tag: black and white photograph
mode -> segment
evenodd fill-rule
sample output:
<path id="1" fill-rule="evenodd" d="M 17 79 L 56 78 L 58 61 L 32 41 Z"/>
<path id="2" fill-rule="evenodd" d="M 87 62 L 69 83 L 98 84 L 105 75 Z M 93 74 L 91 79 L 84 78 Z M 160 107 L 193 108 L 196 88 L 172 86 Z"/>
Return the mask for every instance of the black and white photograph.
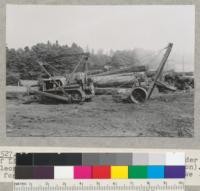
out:
<path id="1" fill-rule="evenodd" d="M 6 10 L 6 136 L 11 137 L 160 137 L 189 138 L 194 137 L 194 86 L 195 34 L 195 5 L 41 5 L 7 4 Z"/>

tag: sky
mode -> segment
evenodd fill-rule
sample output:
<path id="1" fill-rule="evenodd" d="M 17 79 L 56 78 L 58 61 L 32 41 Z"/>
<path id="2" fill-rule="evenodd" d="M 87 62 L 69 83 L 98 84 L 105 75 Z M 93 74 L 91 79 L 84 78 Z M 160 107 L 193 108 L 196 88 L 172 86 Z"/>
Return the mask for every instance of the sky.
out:
<path id="1" fill-rule="evenodd" d="M 180 55 L 185 55 L 185 60 L 189 60 L 192 64 L 194 60 L 195 24 L 195 8 L 191 5 L 149 5 L 143 6 L 139 5 L 119 6 L 84 6 L 76 5 L 72 6 L 66 5 L 7 5 L 6 20 L 6 40 L 8 48 L 22 48 L 26 46 L 30 46 L 42 42 L 46 43 L 47 41 L 54 42 L 58 40 L 59 44 L 66 44 L 70 45 L 74 42 L 84 48 L 88 47 L 95 50 L 102 49 L 108 52 L 110 49 L 115 50 L 132 49 L 139 48 L 156 51 L 166 46 L 170 42 L 174 42 L 173 54 Z"/>

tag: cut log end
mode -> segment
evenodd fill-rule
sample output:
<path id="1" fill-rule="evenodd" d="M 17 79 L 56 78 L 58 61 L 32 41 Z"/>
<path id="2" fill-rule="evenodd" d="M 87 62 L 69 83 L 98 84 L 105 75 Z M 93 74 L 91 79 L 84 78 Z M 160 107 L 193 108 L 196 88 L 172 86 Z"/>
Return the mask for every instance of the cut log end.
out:
<path id="1" fill-rule="evenodd" d="M 143 103 L 147 98 L 147 92 L 144 88 L 140 87 L 136 87 L 133 89 L 117 89 L 119 90 L 112 95 L 114 101 L 116 102 L 120 102 L 137 103 Z"/>
<path id="2" fill-rule="evenodd" d="M 130 101 L 134 103 L 141 103 L 145 102 L 145 101 L 147 98 L 147 91 L 143 88 L 141 87 L 138 87 L 134 88 L 131 92 L 131 93 L 129 97 Z"/>

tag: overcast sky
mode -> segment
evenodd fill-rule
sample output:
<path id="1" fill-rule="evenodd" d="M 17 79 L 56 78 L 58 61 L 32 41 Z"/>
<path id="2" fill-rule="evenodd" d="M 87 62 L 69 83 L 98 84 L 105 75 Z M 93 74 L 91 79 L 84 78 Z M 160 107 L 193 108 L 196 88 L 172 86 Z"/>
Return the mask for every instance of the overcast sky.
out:
<path id="1" fill-rule="evenodd" d="M 194 53 L 194 39 L 195 15 L 194 6 L 190 5 L 182 6 L 167 5 L 161 6 L 156 5 L 136 6 L 68 6 L 46 5 L 7 5 L 7 26 L 6 30 L 7 40 L 7 46 L 10 48 L 18 48 L 33 45 L 40 42 L 45 42 L 49 41 L 54 42 L 58 40 L 60 44 L 66 44 L 70 45 L 74 42 L 84 48 L 88 47 L 95 50 L 102 49 L 108 51 L 111 49 L 116 50 L 140 48 L 155 50 L 159 50 L 168 44 L 168 42 L 173 42 L 174 46 L 173 51 L 177 54 L 184 54 L 193 57 Z"/>

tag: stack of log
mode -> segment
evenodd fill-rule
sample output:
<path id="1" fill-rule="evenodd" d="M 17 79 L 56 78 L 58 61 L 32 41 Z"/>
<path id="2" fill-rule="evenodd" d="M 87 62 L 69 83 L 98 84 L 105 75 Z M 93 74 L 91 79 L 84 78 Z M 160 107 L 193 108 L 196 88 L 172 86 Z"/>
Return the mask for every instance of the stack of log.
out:
<path id="1" fill-rule="evenodd" d="M 140 89 L 139 88 L 135 90 L 133 87 L 146 86 L 148 86 L 148 80 L 146 76 L 146 67 L 144 66 L 131 66 L 131 67 L 115 70 L 109 71 L 99 74 L 91 76 L 90 76 L 93 80 L 95 88 L 95 91 L 96 95 L 104 94 L 109 94 L 113 96 L 113 100 L 117 102 L 132 102 L 136 103 L 140 102 L 139 97 L 138 100 L 134 99 L 134 96 L 130 96 L 134 93 L 139 94 L 141 93 L 141 99 L 144 100 L 146 95 L 146 90 Z"/>
<path id="2" fill-rule="evenodd" d="M 144 66 L 134 66 L 126 68 L 105 72 L 97 75 L 89 76 L 93 79 L 94 85 L 97 88 L 108 88 L 112 87 L 119 88 L 132 88 L 132 87 L 138 78 L 142 81 L 145 81 L 145 77 L 144 72 L 146 71 L 146 67 Z"/>

